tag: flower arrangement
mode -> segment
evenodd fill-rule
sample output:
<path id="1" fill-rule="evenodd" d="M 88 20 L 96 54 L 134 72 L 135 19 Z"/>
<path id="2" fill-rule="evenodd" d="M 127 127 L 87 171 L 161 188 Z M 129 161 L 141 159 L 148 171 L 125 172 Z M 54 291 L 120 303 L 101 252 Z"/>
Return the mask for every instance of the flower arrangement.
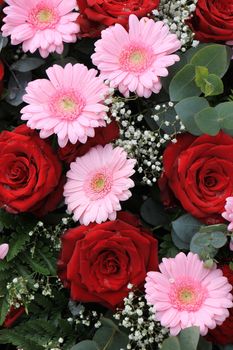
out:
<path id="1" fill-rule="evenodd" d="M 0 47 L 0 330 L 1 350 L 233 350 L 233 86 L 232 79 L 233 7 L 229 1 L 220 0 L 0 0 L 1 24 Z"/>

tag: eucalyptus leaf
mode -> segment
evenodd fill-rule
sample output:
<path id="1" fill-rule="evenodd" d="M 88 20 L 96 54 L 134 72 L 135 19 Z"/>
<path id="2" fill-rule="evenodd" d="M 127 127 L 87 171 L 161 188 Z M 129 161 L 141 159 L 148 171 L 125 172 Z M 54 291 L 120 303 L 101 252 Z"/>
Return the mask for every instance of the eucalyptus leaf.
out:
<path id="1" fill-rule="evenodd" d="M 193 326 L 195 327 L 190 327 L 185 329 L 181 331 L 179 335 L 179 339 L 181 347 L 182 350 L 188 349 L 191 350 L 196 350 L 198 345 L 200 334 L 200 332 L 199 327 Z"/>
<path id="2" fill-rule="evenodd" d="M 196 86 L 195 81 L 195 66 L 191 64 L 187 64 L 179 71 L 176 74 L 171 81 L 169 88 L 169 93 L 171 101 L 179 101 L 188 97 L 195 96 L 199 96 L 201 93 L 201 89 Z"/>
<path id="3" fill-rule="evenodd" d="M 222 80 L 215 74 L 209 74 L 207 78 L 205 80 L 205 85 L 202 91 L 205 95 L 206 96 L 214 96 L 222 94 L 224 90 L 224 86 Z"/>
<path id="4" fill-rule="evenodd" d="M 166 225 L 169 221 L 169 218 L 165 211 L 165 210 L 162 204 L 158 202 L 155 202 L 152 198 L 148 198 L 142 205 L 140 210 L 141 216 L 145 222 L 155 227 L 160 226 Z"/>
<path id="5" fill-rule="evenodd" d="M 175 337 L 171 336 L 163 341 L 161 350 L 188 350 L 186 349 L 193 350 L 197 350 L 200 335 L 199 328 L 200 327 L 190 327 L 181 331 L 178 336 Z"/>
<path id="6" fill-rule="evenodd" d="M 85 340 L 73 346 L 70 350 L 100 350 L 100 349 L 97 344 L 96 342 L 89 340 Z"/>
<path id="7" fill-rule="evenodd" d="M 218 251 L 218 249 L 213 246 L 211 242 L 212 241 L 211 237 L 211 233 L 207 232 L 206 233 L 202 232 L 197 232 L 193 237 L 190 244 L 190 251 L 199 255 L 201 259 L 206 260 L 212 258 L 214 258 Z"/>
<path id="8" fill-rule="evenodd" d="M 101 320 L 102 325 L 96 332 L 93 338 L 93 339 L 98 345 L 100 350 L 118 350 L 121 348 L 126 348 L 127 345 L 129 341 L 128 335 L 122 332 L 111 320 L 107 321 L 107 319 L 104 320 L 106 321 Z"/>
<path id="9" fill-rule="evenodd" d="M 231 57 L 231 49 L 225 45 L 215 44 L 209 44 L 197 51 L 192 57 L 190 61 L 190 63 L 196 66 L 203 66 L 207 68 L 208 68 L 209 73 L 215 74 L 219 77 L 221 77 L 225 74 L 228 69 L 230 63 Z"/>
<path id="10" fill-rule="evenodd" d="M 195 82 L 198 87 L 203 91 L 205 84 L 205 80 L 208 76 L 209 75 L 208 68 L 201 66 L 196 66 L 195 69 Z"/>
<path id="11" fill-rule="evenodd" d="M 185 126 L 187 130 L 188 131 L 194 135 L 200 135 L 203 133 L 202 132 L 198 127 L 194 116 L 202 110 L 209 107 L 208 101 L 204 98 L 202 97 L 192 96 L 194 97 L 190 97 L 186 98 L 179 102 L 175 105 L 175 109 L 178 115 L 182 122 Z"/>
<path id="12" fill-rule="evenodd" d="M 10 68 L 13 70 L 21 72 L 28 72 L 37 68 L 38 68 L 46 62 L 43 59 L 34 57 L 25 57 L 27 58 L 23 58 L 13 63 Z"/>
<path id="13" fill-rule="evenodd" d="M 218 114 L 215 108 L 211 107 L 207 107 L 195 114 L 194 118 L 198 127 L 202 132 L 207 134 L 213 136 L 217 135 L 220 130 L 220 128 L 218 118 Z"/>
<path id="14" fill-rule="evenodd" d="M 177 53 L 180 58 L 180 60 L 176 62 L 176 63 L 169 67 L 169 74 L 165 77 L 161 77 L 161 80 L 163 88 L 168 92 L 169 90 L 169 86 L 172 79 L 188 62 L 186 57 L 186 53 L 178 52 Z"/>
<path id="15" fill-rule="evenodd" d="M 233 102 L 226 102 L 218 104 L 215 108 L 216 111 L 216 113 L 217 111 L 219 123 L 221 127 L 224 131 L 229 132 L 229 130 L 233 130 Z"/>
<path id="16" fill-rule="evenodd" d="M 180 346 L 180 345 L 179 341 L 177 337 L 170 337 L 166 339 L 165 339 L 162 344 L 161 350 L 182 350 Z"/>
<path id="17" fill-rule="evenodd" d="M 224 246 L 227 242 L 227 236 L 222 232 L 212 232 L 211 235 L 211 243 L 214 248 L 220 248 Z"/>
<path id="18" fill-rule="evenodd" d="M 212 343 L 208 342 L 205 338 L 201 337 L 200 337 L 198 345 L 197 350 L 212 350 Z"/>
<path id="19" fill-rule="evenodd" d="M 174 243 L 178 248 L 183 249 L 189 249 L 190 243 L 195 233 L 198 232 L 201 226 L 201 222 L 196 219 L 189 214 L 184 214 L 174 221 L 172 223 L 172 238 Z"/>
<path id="20" fill-rule="evenodd" d="M 32 79 L 32 75 L 31 72 L 26 72 L 24 73 L 20 72 L 16 72 L 11 75 L 8 86 L 9 95 L 6 97 L 6 101 L 11 105 L 15 106 L 19 106 L 23 101 L 23 97 L 25 93 L 25 90 L 28 84 Z"/>
<path id="21" fill-rule="evenodd" d="M 182 250 L 189 250 L 189 246 L 190 244 L 182 240 L 176 233 L 172 228 L 171 233 L 172 240 L 176 247 Z"/>

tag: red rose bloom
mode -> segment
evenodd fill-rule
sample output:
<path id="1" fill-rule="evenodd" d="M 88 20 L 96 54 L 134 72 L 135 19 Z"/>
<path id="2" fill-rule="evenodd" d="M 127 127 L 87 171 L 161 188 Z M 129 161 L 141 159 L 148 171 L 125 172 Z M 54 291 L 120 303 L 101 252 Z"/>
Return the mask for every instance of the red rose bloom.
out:
<path id="1" fill-rule="evenodd" d="M 214 330 L 209 330 L 208 336 L 208 340 L 213 342 L 214 343 L 224 345 L 233 343 L 233 308 L 232 308 L 230 309 L 229 310 L 230 314 L 228 318 L 225 320 L 221 326 L 217 326 Z M 224 276 L 228 278 L 229 282 L 233 287 L 233 272 L 229 267 L 229 265 L 225 265 L 221 268 Z"/>
<path id="2" fill-rule="evenodd" d="M 161 193 L 161 198 L 165 205 L 171 204 L 171 191 L 180 202 L 184 209 L 195 217 L 208 224 L 218 223 L 223 221 L 221 214 L 224 210 L 225 201 L 227 197 L 233 196 L 233 138 L 225 133 L 221 132 L 216 136 L 212 136 L 204 135 L 197 137 L 187 133 L 178 136 L 176 144 L 170 143 L 167 147 L 163 155 L 164 171 L 159 182 Z"/>
<path id="3" fill-rule="evenodd" d="M 60 259 L 58 262 L 58 274 L 63 282 L 64 286 L 71 289 L 71 299 L 84 302 L 96 302 L 113 309 L 122 302 L 123 298 L 126 297 L 129 291 L 127 287 L 129 283 L 142 288 L 147 271 L 156 270 L 158 266 L 158 249 L 157 240 L 151 236 L 148 232 L 140 226 L 136 218 L 134 218 L 134 225 L 132 225 L 132 215 L 125 213 L 123 218 L 125 221 L 129 217 L 130 224 L 119 219 L 101 224 L 92 224 L 88 226 L 80 226 L 69 230 L 61 237 L 62 245 Z"/>
<path id="4" fill-rule="evenodd" d="M 199 0 L 197 4 L 196 9 L 193 16 L 187 21 L 192 30 L 195 34 L 195 39 L 203 42 L 224 41 L 233 40 L 233 2 L 226 0 Z"/>
<path id="5" fill-rule="evenodd" d="M 31 212 L 37 215 L 43 215 L 50 211 L 54 210 L 62 197 L 63 186 L 61 177 L 62 173 L 62 167 L 57 157 L 54 153 L 50 145 L 39 137 L 36 131 L 32 130 L 25 125 L 21 125 L 13 130 L 12 132 L 4 131 L 0 134 L 0 161 L 1 165 L 0 170 L 0 207 L 4 208 L 8 211 L 13 213 L 26 212 Z"/>
<path id="6" fill-rule="evenodd" d="M 93 137 L 89 137 L 86 143 L 85 144 L 78 142 L 75 144 L 68 143 L 64 148 L 60 148 L 58 152 L 58 154 L 59 158 L 69 164 L 69 163 L 73 162 L 76 158 L 76 157 L 80 157 L 87 153 L 91 147 L 98 145 L 102 145 L 103 146 L 113 141 L 118 138 L 119 134 L 119 129 L 118 125 L 116 121 L 113 121 L 105 127 L 99 127 L 95 129 L 95 136 Z"/>
<path id="7" fill-rule="evenodd" d="M 140 18 L 146 15 L 154 9 L 156 9 L 159 3 L 159 0 L 93 0 L 77 0 L 77 4 L 80 11 L 80 15 L 77 20 L 80 26 L 81 30 L 81 35 L 89 37 L 96 37 L 100 35 L 101 30 L 116 23 L 126 26 L 128 22 L 128 18 L 130 14 L 134 14 Z"/>
<path id="8" fill-rule="evenodd" d="M 17 308 L 11 307 L 10 310 L 7 315 L 3 324 L 3 327 L 8 328 L 12 327 L 13 325 L 18 319 L 25 311 L 25 309 L 22 305 L 20 308 Z"/>

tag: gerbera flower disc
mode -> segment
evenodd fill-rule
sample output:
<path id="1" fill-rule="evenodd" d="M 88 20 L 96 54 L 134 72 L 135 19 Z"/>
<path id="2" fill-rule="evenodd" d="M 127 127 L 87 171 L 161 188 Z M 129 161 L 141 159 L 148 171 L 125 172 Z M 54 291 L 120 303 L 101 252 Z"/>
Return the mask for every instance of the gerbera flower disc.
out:
<path id="1" fill-rule="evenodd" d="M 105 126 L 105 118 L 108 107 L 103 104 L 103 96 L 108 93 L 108 89 L 100 78 L 96 76 L 97 72 L 94 68 L 89 70 L 82 64 L 77 64 L 73 65 L 69 63 L 63 68 L 57 65 L 48 68 L 46 72 L 50 80 L 44 79 L 40 79 L 30 82 L 26 89 L 26 94 L 23 99 L 28 105 L 21 110 L 22 113 L 21 120 L 28 120 L 27 125 L 33 129 L 41 129 L 40 134 L 41 138 L 45 138 L 53 134 L 57 134 L 59 146 L 63 147 L 67 144 L 68 140 L 74 144 L 78 141 L 85 143 L 88 137 L 94 137 L 94 127 Z"/>
<path id="2" fill-rule="evenodd" d="M 199 326 L 201 335 L 206 335 L 209 329 L 214 329 L 217 325 L 221 325 L 229 315 L 228 308 L 233 307 L 231 291 L 232 287 L 227 278 L 223 276 L 222 271 L 214 266 L 213 268 L 205 268 L 203 263 L 197 255 L 190 252 L 187 256 L 181 252 L 174 258 L 164 258 L 162 262 L 159 266 L 161 272 L 148 272 L 145 286 L 147 303 L 154 305 L 156 320 L 160 321 L 163 326 L 170 329 L 171 335 L 177 335 L 182 329 L 193 326 Z"/>
<path id="3" fill-rule="evenodd" d="M 160 77 L 168 76 L 168 70 L 165 68 L 172 65 L 179 60 L 179 56 L 172 53 L 178 50 L 182 46 L 176 35 L 169 32 L 169 27 L 161 21 L 156 22 L 152 19 L 144 18 L 140 20 L 133 13 L 129 18 L 129 29 L 128 33 L 119 23 L 102 31 L 101 39 L 95 43 L 95 52 L 92 56 L 93 63 L 97 66 L 101 73 L 101 77 L 110 81 L 110 86 L 118 89 L 123 95 L 128 96 L 130 92 L 135 92 L 141 97 L 149 97 L 152 92 L 157 93 L 161 90 L 161 86 Z"/>
<path id="4" fill-rule="evenodd" d="M 113 148 L 111 144 L 104 146 L 98 146 L 94 147 L 82 157 L 78 157 L 75 162 L 71 163 L 70 168 L 67 174 L 67 182 L 64 188 L 64 197 L 69 211 L 74 213 L 74 219 L 79 220 L 81 224 L 87 225 L 91 222 L 101 223 L 107 220 L 116 220 L 116 212 L 121 209 L 120 201 L 126 201 L 131 195 L 129 188 L 133 187 L 134 183 L 129 177 L 134 174 L 134 166 L 136 161 L 133 159 L 127 159 L 127 153 L 120 147 Z"/>
<path id="5" fill-rule="evenodd" d="M 2 28 L 2 33 L 4 37 L 11 35 L 11 42 L 14 46 L 22 43 L 22 48 L 24 52 L 30 51 L 33 54 L 38 48 L 42 57 L 47 57 L 51 51 L 52 52 L 62 53 L 64 48 L 63 42 L 69 43 L 76 42 L 77 38 L 77 34 L 80 30 L 79 26 L 76 22 L 78 16 L 78 12 L 73 12 L 76 6 L 76 0 L 4 0 L 9 5 L 2 10 L 6 15 L 3 19 L 4 24 Z"/>

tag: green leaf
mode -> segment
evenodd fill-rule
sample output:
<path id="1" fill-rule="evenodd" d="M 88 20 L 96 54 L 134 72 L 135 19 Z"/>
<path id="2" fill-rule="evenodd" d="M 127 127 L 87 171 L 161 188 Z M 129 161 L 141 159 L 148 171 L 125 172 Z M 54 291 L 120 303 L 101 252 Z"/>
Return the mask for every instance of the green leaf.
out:
<path id="1" fill-rule="evenodd" d="M 6 316 L 9 310 L 9 305 L 6 299 L 6 297 L 4 297 L 0 299 L 0 311 L 1 309 L 0 316 L 0 326 L 4 323 Z"/>
<path id="2" fill-rule="evenodd" d="M 227 236 L 222 232 L 212 232 L 211 235 L 211 243 L 214 248 L 220 248 L 224 246 L 227 242 Z"/>
<path id="3" fill-rule="evenodd" d="M 141 216 L 145 222 L 155 227 L 166 225 L 169 221 L 169 218 L 164 209 L 164 208 L 161 203 L 157 202 L 155 202 L 152 198 L 148 198 L 142 205 L 140 210 Z"/>
<path id="4" fill-rule="evenodd" d="M 21 251 L 25 249 L 25 245 L 28 240 L 29 242 L 30 236 L 26 233 L 20 233 L 22 234 L 16 233 L 18 234 L 14 234 L 12 238 L 9 242 L 9 251 L 6 257 L 7 262 L 9 262 L 17 256 Z"/>
<path id="5" fill-rule="evenodd" d="M 161 350 L 188 350 L 186 349 L 192 350 L 196 350 L 198 345 L 200 335 L 199 328 L 200 327 L 190 327 L 181 331 L 178 336 L 174 337 L 170 337 L 165 340 L 163 342 Z"/>
<path id="6" fill-rule="evenodd" d="M 212 350 L 212 343 L 209 342 L 204 339 L 206 338 L 200 337 L 198 345 L 197 350 Z"/>
<path id="7" fill-rule="evenodd" d="M 219 104 L 215 107 L 216 111 L 218 114 L 218 118 L 220 126 L 225 132 L 231 134 L 229 135 L 233 135 L 233 102 L 225 102 Z"/>
<path id="8" fill-rule="evenodd" d="M 197 97 L 193 96 L 195 97 L 189 97 L 184 99 L 175 105 L 175 109 L 179 117 L 186 128 L 191 134 L 196 135 L 201 135 L 202 131 L 199 129 L 197 125 L 194 117 L 197 113 L 206 108 L 209 107 L 208 101 L 205 98 L 201 97 Z"/>
<path id="9" fill-rule="evenodd" d="M 199 327 L 197 327 L 193 326 L 195 327 L 190 327 L 185 329 L 181 331 L 178 337 L 180 342 L 180 346 L 182 350 L 183 349 L 196 350 L 199 340 L 200 334 Z"/>
<path id="10" fill-rule="evenodd" d="M 196 86 L 195 81 L 195 66 L 191 64 L 187 64 L 179 71 L 176 74 L 171 81 L 169 88 L 169 93 L 171 101 L 179 101 L 188 97 L 194 96 L 198 96 L 201 94 L 201 90 Z"/>
<path id="11" fill-rule="evenodd" d="M 190 244 L 191 240 L 195 233 L 198 232 L 201 225 L 201 223 L 196 219 L 189 214 L 186 214 L 179 217 L 179 218 L 172 222 L 172 229 L 173 227 L 172 233 L 171 231 L 173 241 L 176 246 L 181 249 L 187 249 L 188 251 Z"/>
<path id="12" fill-rule="evenodd" d="M 206 97 L 207 96 L 215 96 L 223 93 L 224 89 L 224 86 L 222 81 L 218 76 L 214 74 L 210 74 L 205 80 L 206 85 L 203 91 Z"/>
<path id="13" fill-rule="evenodd" d="M 25 90 L 28 84 L 32 79 L 32 75 L 31 72 L 26 72 L 24 73 L 20 72 L 16 72 L 9 78 L 8 89 L 9 93 L 5 100 L 11 105 L 14 106 L 19 106 L 23 101 L 23 97 L 25 93 Z"/>
<path id="14" fill-rule="evenodd" d="M 172 238 L 170 233 L 161 237 L 162 243 L 161 241 L 159 252 L 159 254 L 162 260 L 163 257 L 170 257 L 174 258 L 179 252 L 179 251 L 175 246 L 172 239 Z"/>
<path id="15" fill-rule="evenodd" d="M 85 340 L 73 346 L 70 350 L 99 350 L 99 348 L 96 342 L 94 341 L 89 340 Z"/>
<path id="16" fill-rule="evenodd" d="M 202 132 L 210 135 L 213 136 L 217 135 L 220 130 L 219 122 L 218 118 L 218 114 L 215 108 L 211 107 L 207 107 L 195 114 L 194 118 L 198 127 Z"/>
<path id="17" fill-rule="evenodd" d="M 28 263 L 33 270 L 33 271 L 46 276 L 50 275 L 50 271 L 47 266 L 46 266 L 42 263 L 41 262 L 36 260 L 35 257 L 31 258 L 31 256 L 26 253 L 23 256 L 24 261 Z"/>
<path id="18" fill-rule="evenodd" d="M 206 96 L 214 96 L 223 93 L 224 89 L 223 83 L 221 79 L 215 74 L 209 74 L 208 69 L 208 68 L 200 66 L 196 66 L 198 67 L 195 67 L 195 74 L 196 72 L 195 78 L 195 82 L 196 84 Z"/>
<path id="19" fill-rule="evenodd" d="M 214 258 L 218 251 L 219 250 L 212 246 L 211 240 L 212 241 L 211 237 L 211 233 L 207 232 L 197 232 L 193 237 L 190 244 L 190 251 L 199 255 L 201 259 L 206 260 L 211 259 L 209 258 Z"/>
<path id="20" fill-rule="evenodd" d="M 13 70 L 21 72 L 27 72 L 35 69 L 39 67 L 45 63 L 45 61 L 40 58 L 32 57 L 25 57 L 27 58 L 23 58 L 13 63 L 10 68 Z"/>
<path id="21" fill-rule="evenodd" d="M 215 44 L 209 44 L 204 47 L 196 52 L 192 57 L 190 62 L 192 65 L 199 66 L 203 66 L 207 68 L 209 72 L 215 74 L 219 77 L 225 76 L 224 75 L 228 69 L 230 62 L 230 55 L 231 49 L 225 45 Z"/>
<path id="22" fill-rule="evenodd" d="M 187 63 L 186 53 L 179 52 L 176 53 L 180 56 L 180 60 L 178 61 L 173 65 L 169 67 L 169 74 L 165 77 L 161 77 L 161 81 L 164 89 L 168 92 L 169 90 L 169 86 L 172 79 L 177 73 L 179 71 L 185 66 L 188 62 Z"/>
<path id="23" fill-rule="evenodd" d="M 196 66 L 195 69 L 195 82 L 198 87 L 203 91 L 203 88 L 205 84 L 204 78 L 205 80 L 208 76 L 209 75 L 208 68 L 200 66 Z"/>
<path id="24" fill-rule="evenodd" d="M 164 340 L 163 344 L 162 342 L 162 346 L 161 350 L 181 350 L 180 344 L 178 338 L 176 337 L 172 337 L 172 336 Z"/>
<path id="25" fill-rule="evenodd" d="M 127 345 L 129 341 L 128 335 L 119 330 L 119 329 L 115 323 L 108 319 L 105 318 L 101 320 L 102 326 L 98 329 L 93 338 L 93 339 L 98 345 L 100 350 L 118 350 L 121 348 L 126 348 Z"/>

